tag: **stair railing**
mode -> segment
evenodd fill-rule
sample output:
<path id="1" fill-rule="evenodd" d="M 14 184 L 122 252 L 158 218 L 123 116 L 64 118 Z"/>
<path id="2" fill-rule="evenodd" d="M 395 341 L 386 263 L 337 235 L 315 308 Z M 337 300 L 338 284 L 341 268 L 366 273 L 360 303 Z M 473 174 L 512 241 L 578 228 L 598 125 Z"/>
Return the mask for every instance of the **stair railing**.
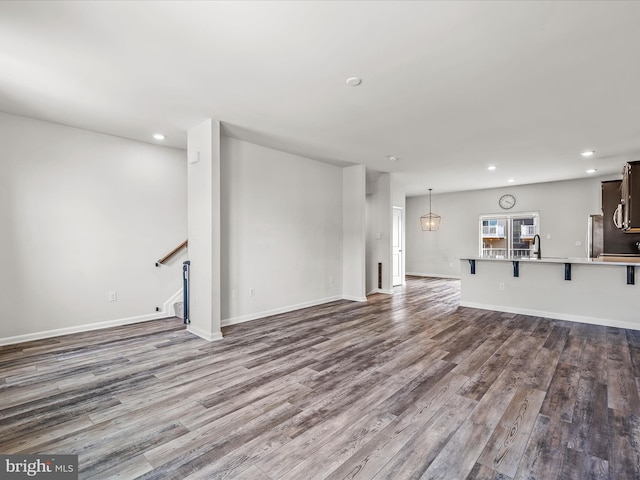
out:
<path id="1" fill-rule="evenodd" d="M 162 258 L 156 261 L 155 266 L 158 267 L 172 257 L 177 253 L 183 248 L 186 248 L 188 245 L 188 240 L 186 240 L 183 242 Z"/>

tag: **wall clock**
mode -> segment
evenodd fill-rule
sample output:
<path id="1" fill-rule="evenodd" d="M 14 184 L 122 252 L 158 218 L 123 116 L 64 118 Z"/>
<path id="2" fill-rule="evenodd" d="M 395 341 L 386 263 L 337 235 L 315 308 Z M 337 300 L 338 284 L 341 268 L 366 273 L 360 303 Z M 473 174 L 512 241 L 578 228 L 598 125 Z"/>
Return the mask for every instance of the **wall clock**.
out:
<path id="1" fill-rule="evenodd" d="M 515 206 L 516 202 L 516 200 L 514 196 L 510 194 L 506 194 L 502 196 L 501 196 L 499 200 L 499 206 L 503 209 L 510 209 Z"/>

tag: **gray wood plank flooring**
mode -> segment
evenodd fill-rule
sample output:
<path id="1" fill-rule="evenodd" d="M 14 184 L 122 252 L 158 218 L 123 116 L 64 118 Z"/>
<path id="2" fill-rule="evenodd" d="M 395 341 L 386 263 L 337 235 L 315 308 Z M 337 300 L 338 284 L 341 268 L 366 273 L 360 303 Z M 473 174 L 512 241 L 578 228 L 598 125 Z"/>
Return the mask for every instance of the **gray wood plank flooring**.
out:
<path id="1" fill-rule="evenodd" d="M 315 480 L 448 479 L 581 479 L 640 480 L 640 332 L 459 307 L 459 281 L 413 277 L 393 295 L 373 295 L 364 303 L 341 301 L 224 328 L 222 341 L 209 343 L 186 332 L 180 320 L 175 318 L 0 347 L 0 453 L 78 454 L 81 478 Z"/>

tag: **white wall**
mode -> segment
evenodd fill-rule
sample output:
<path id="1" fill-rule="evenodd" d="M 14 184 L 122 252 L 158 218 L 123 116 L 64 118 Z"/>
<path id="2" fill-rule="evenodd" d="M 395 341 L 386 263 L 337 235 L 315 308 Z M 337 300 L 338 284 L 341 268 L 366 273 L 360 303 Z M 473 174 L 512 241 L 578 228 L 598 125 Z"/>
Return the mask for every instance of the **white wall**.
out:
<path id="1" fill-rule="evenodd" d="M 362 302 L 366 300 L 366 266 L 365 262 L 366 254 L 365 226 L 366 216 L 366 168 L 361 164 L 343 168 L 343 270 L 343 298 Z"/>
<path id="2" fill-rule="evenodd" d="M 392 206 L 405 209 L 406 205 L 406 198 L 405 187 L 397 181 L 393 174 L 390 174 L 391 180 L 391 200 Z"/>
<path id="3" fill-rule="evenodd" d="M 181 264 L 184 253 L 166 266 L 156 269 L 154 262 L 186 239 L 186 152 L 0 113 L 0 226 L 0 342 L 17 341 L 103 326 L 110 322 L 155 318 L 155 306 L 163 307 L 163 303 L 181 288 Z M 109 291 L 117 291 L 117 302 L 108 302 Z"/>
<path id="4" fill-rule="evenodd" d="M 517 202 L 514 208 L 507 211 L 511 213 L 523 211 L 539 211 L 543 256 L 572 257 L 586 257 L 584 244 L 587 230 L 587 218 L 589 214 L 601 213 L 601 194 L 600 183 L 604 178 L 591 178 L 586 179 L 492 189 L 442 194 L 434 194 L 432 198 L 432 211 L 442 217 L 440 231 L 424 232 L 420 229 L 419 218 L 429 211 L 428 196 L 412 197 L 407 199 L 406 241 L 407 245 L 407 273 L 421 275 L 460 276 L 460 257 L 479 255 L 479 215 L 506 212 L 498 206 L 498 199 L 505 193 L 514 194 Z M 575 246 L 579 240 L 582 246 Z"/>
<path id="5" fill-rule="evenodd" d="M 223 325 L 252 319 L 342 297 L 342 259 L 343 235 L 342 168 L 227 137 L 222 137 L 221 149 L 222 237 L 222 270 L 221 301 Z M 256 295 L 249 295 L 252 288 Z"/>
<path id="6" fill-rule="evenodd" d="M 221 198 L 220 123 L 210 119 L 188 130 L 188 225 L 190 272 L 189 289 L 189 331 L 210 341 L 223 338 L 220 330 L 221 322 L 221 299 L 220 295 L 221 273 Z"/>

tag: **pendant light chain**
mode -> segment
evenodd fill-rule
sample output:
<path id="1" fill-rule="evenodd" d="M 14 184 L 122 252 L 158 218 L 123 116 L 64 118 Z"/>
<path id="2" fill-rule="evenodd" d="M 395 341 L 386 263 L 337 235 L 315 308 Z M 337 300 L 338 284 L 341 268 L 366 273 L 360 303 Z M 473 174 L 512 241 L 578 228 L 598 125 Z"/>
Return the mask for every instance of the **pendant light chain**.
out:
<path id="1" fill-rule="evenodd" d="M 433 189 L 429 188 L 429 213 L 431 216 L 432 212 L 432 190 Z"/>

